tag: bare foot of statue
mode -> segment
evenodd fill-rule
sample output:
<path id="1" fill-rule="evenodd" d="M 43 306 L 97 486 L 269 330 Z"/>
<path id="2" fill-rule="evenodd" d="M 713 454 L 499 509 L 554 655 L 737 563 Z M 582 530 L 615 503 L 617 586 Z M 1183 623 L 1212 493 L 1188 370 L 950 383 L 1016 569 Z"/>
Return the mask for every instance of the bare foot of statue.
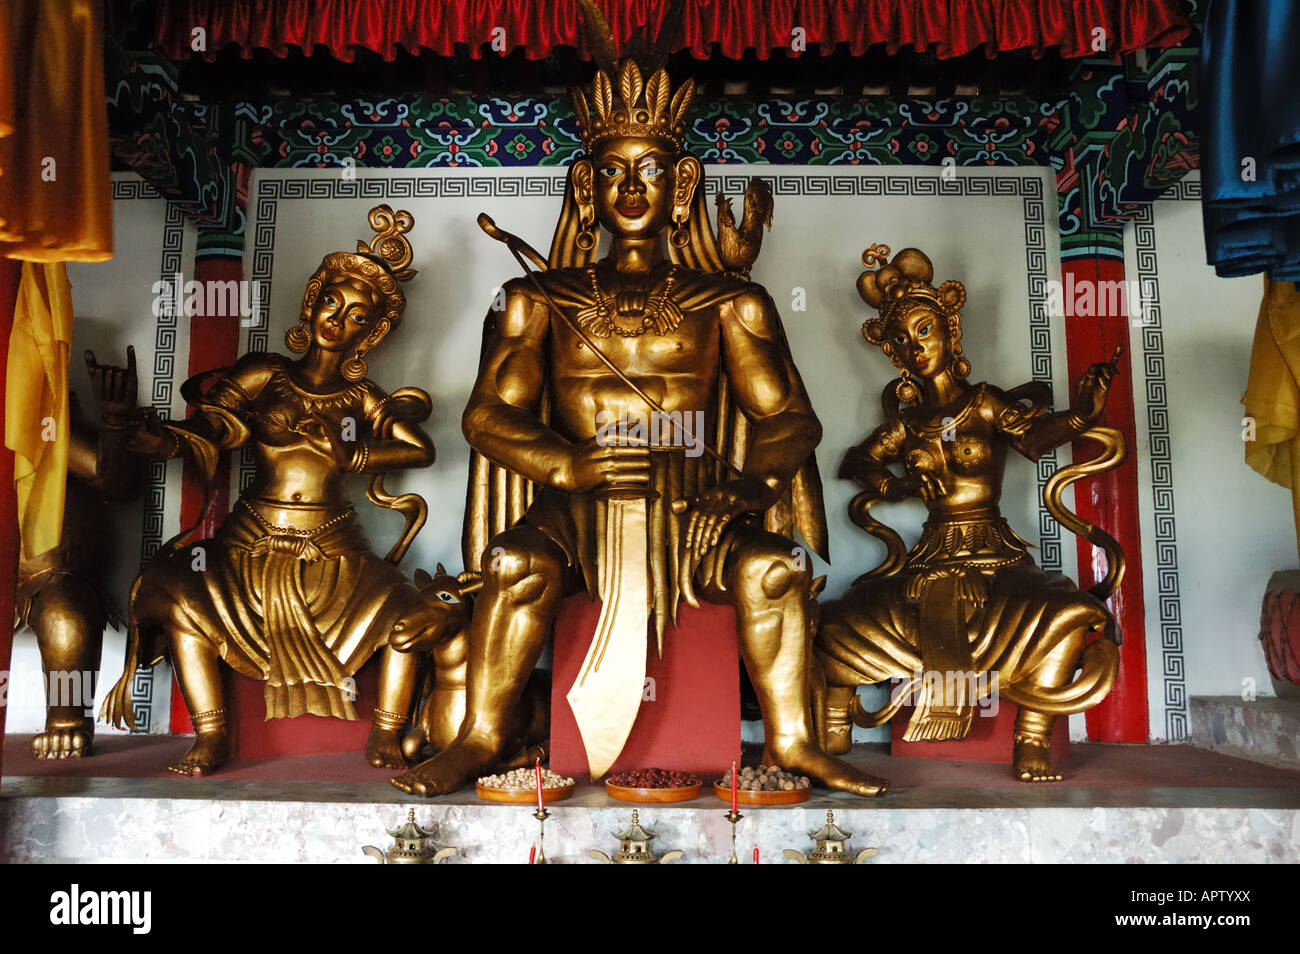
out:
<path id="1" fill-rule="evenodd" d="M 30 743 L 33 756 L 39 759 L 58 759 L 77 758 L 90 755 L 93 736 L 93 723 L 89 720 L 82 720 L 72 724 L 47 721 L 45 730 L 34 736 Z"/>
<path id="2" fill-rule="evenodd" d="M 829 787 L 868 797 L 882 795 L 888 790 L 889 782 L 852 767 L 843 761 L 827 754 L 814 744 L 806 741 L 793 743 L 783 746 L 769 745 L 764 755 L 767 764 L 775 764 L 789 771 L 798 771 L 820 781 Z"/>
<path id="3" fill-rule="evenodd" d="M 193 744 L 182 759 L 178 762 L 167 767 L 169 771 L 180 775 L 201 776 L 210 773 L 225 762 L 228 758 L 230 749 L 228 733 L 224 729 L 197 735 Z"/>
<path id="4" fill-rule="evenodd" d="M 471 741 L 458 739 L 449 745 L 445 750 L 390 781 L 396 787 L 409 794 L 427 797 L 455 791 L 486 772 L 496 764 L 499 754 L 497 747 Z"/>
<path id="5" fill-rule="evenodd" d="M 416 725 L 402 740 L 401 748 L 405 761 L 402 765 L 392 767 L 405 767 L 405 765 L 417 760 L 425 749 L 427 738 L 423 730 Z"/>
<path id="6" fill-rule="evenodd" d="M 399 731 L 376 726 L 372 726 L 365 745 L 365 754 L 369 764 L 377 768 L 398 769 L 405 768 L 408 764 L 404 756 Z"/>
<path id="7" fill-rule="evenodd" d="M 1054 769 L 1050 761 L 1050 747 L 1047 742 L 1034 739 L 1022 739 L 1015 742 L 1013 753 L 1013 772 L 1018 779 L 1025 782 L 1054 782 L 1062 780 L 1062 774 Z"/>

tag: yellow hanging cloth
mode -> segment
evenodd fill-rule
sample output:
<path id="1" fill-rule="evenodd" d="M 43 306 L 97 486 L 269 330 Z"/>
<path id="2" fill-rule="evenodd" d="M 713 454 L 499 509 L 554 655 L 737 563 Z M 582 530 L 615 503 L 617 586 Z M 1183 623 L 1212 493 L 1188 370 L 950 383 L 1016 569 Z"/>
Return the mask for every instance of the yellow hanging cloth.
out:
<path id="1" fill-rule="evenodd" d="M 1300 293 L 1292 281 L 1270 281 L 1265 275 L 1265 288 L 1254 339 L 1247 389 L 1243 399 L 1247 417 L 1253 420 L 1254 440 L 1246 433 L 1245 457 L 1247 464 L 1271 481 L 1291 488 L 1298 546 L 1300 551 Z"/>
<path id="2" fill-rule="evenodd" d="M 14 451 L 14 474 L 22 561 L 38 556 L 58 545 L 61 533 L 67 472 L 69 412 L 67 377 L 73 316 L 66 267 L 61 263 L 23 263 L 9 347 L 5 402 L 5 444 Z"/>
<path id="3" fill-rule="evenodd" d="M 4 415 L 5 444 L 15 452 L 15 479 L 22 560 L 41 555 L 59 544 L 63 514 L 69 435 L 67 374 L 73 318 L 66 261 L 103 261 L 112 257 L 111 190 L 100 0 L 3 0 L 0 4 L 0 256 L 24 260 L 9 345 Z"/>
<path id="4" fill-rule="evenodd" d="M 98 0 L 5 0 L 0 5 L 0 256 L 33 261 L 105 261 L 112 257 L 111 191 L 103 53 L 103 39 Z"/>

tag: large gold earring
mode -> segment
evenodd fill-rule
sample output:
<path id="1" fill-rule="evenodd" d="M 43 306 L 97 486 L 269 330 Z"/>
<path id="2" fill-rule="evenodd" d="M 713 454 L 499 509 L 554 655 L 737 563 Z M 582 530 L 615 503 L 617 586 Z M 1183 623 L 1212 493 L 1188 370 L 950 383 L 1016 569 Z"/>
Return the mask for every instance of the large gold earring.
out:
<path id="1" fill-rule="evenodd" d="M 341 365 L 340 372 L 345 379 L 351 382 L 356 382 L 364 379 L 369 371 L 365 359 L 366 349 L 359 346 L 353 356 L 345 360 Z"/>
<path id="2" fill-rule="evenodd" d="M 954 376 L 960 379 L 966 379 L 970 374 L 972 369 L 969 360 L 965 357 L 959 342 L 954 346 L 953 355 L 950 365 L 951 370 Z"/>
<path id="3" fill-rule="evenodd" d="M 912 379 L 908 370 L 900 368 L 900 377 L 895 386 L 895 394 L 900 403 L 913 404 L 920 403 L 922 395 L 919 387 Z"/>
<path id="4" fill-rule="evenodd" d="M 295 353 L 305 353 L 310 349 L 311 339 L 307 315 L 303 314 L 300 319 L 299 324 L 289 329 L 285 335 L 286 346 Z"/>
<path id="5" fill-rule="evenodd" d="M 947 318 L 950 329 L 950 347 L 951 355 L 949 367 L 955 377 L 965 380 L 971 372 L 971 364 L 964 354 L 961 343 L 961 318 L 960 313 L 954 313 Z"/>
<path id="6" fill-rule="evenodd" d="M 581 251 L 591 251 L 596 245 L 597 240 L 594 216 L 590 218 L 584 217 L 580 220 L 579 230 L 575 238 L 575 244 Z"/>
<path id="7" fill-rule="evenodd" d="M 673 227 L 670 233 L 669 240 L 672 246 L 679 249 L 683 248 L 690 243 L 690 236 L 687 224 L 689 213 L 686 209 L 674 209 L 673 218 Z"/>

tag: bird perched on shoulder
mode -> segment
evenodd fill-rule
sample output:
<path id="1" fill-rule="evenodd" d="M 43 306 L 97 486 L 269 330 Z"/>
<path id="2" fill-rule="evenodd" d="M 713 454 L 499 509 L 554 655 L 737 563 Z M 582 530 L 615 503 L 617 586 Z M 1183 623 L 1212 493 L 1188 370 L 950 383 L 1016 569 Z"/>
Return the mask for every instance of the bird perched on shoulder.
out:
<path id="1" fill-rule="evenodd" d="M 760 251 L 764 225 L 770 230 L 774 200 L 770 185 L 762 178 L 752 177 L 744 195 L 742 219 L 738 228 L 729 200 L 721 192 L 717 196 L 717 245 L 720 256 L 727 269 L 748 278 L 750 270 Z"/>

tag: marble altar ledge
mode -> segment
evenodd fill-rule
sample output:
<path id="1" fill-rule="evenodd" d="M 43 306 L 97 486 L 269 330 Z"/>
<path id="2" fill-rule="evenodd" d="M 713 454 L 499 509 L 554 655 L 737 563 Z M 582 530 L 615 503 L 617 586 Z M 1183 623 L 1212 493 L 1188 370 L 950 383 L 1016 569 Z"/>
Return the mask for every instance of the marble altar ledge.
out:
<path id="1" fill-rule="evenodd" d="M 1300 774 L 1183 746 L 1075 745 L 1065 767 L 1071 778 L 1057 786 L 1025 786 L 1010 779 L 1006 766 L 888 758 L 880 746 L 858 746 L 851 759 L 891 779 L 895 787 L 882 799 L 868 801 L 818 789 L 811 801 L 793 808 L 744 808 L 736 843 L 745 860 L 757 843 L 763 863 L 785 863 L 781 848 L 808 849 L 807 830 L 822 824 L 827 808 L 835 809 L 837 823 L 853 832 L 852 846 L 880 848 L 874 863 L 1300 862 Z M 460 848 L 457 863 L 523 863 L 538 829 L 529 807 L 482 804 L 471 790 L 425 801 L 401 795 L 357 756 L 315 756 L 238 765 L 212 778 L 127 777 L 132 749 L 146 746 L 152 772 L 156 758 L 184 750 L 186 739 L 102 739 L 104 755 L 78 764 L 27 762 L 45 775 L 6 776 L 0 786 L 0 857 L 7 861 L 368 863 L 359 851 L 362 844 L 388 845 L 384 829 L 396 825 L 413 804 L 418 822 L 436 831 L 435 842 Z M 546 833 L 546 857 L 559 863 L 588 863 L 588 849 L 611 850 L 612 833 L 625 826 L 634 806 L 612 800 L 597 786 L 581 786 L 572 799 L 552 805 Z M 711 796 L 677 806 L 639 806 L 642 822 L 660 832 L 656 851 L 683 848 L 688 863 L 722 863 L 730 850 L 724 804 Z M 6 766 L 18 767 L 21 737 L 8 737 Z"/>

